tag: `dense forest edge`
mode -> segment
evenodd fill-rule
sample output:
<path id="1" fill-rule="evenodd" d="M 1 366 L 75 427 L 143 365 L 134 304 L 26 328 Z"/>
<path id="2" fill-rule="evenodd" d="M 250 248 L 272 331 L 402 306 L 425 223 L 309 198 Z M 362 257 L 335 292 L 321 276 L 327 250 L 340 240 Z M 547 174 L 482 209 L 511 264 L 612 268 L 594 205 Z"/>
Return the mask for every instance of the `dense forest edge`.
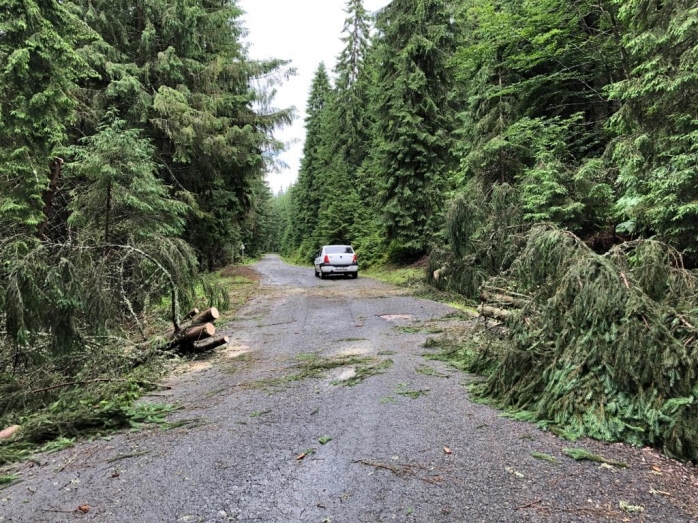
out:
<path id="1" fill-rule="evenodd" d="M 276 224 L 273 245 L 289 260 L 306 265 L 319 244 L 353 243 L 363 267 L 426 263 L 425 279 L 437 289 L 456 293 L 478 305 L 481 322 L 464 337 L 432 340 L 444 359 L 484 377 L 471 391 L 473 396 L 568 438 L 588 437 L 661 447 L 669 456 L 698 461 L 698 299 L 696 295 L 698 252 L 698 112 L 692 100 L 698 95 L 698 10 L 691 2 L 666 0 L 533 0 L 525 2 L 502 0 L 394 0 L 378 13 L 368 14 L 360 0 L 348 0 L 343 39 L 345 47 L 332 69 L 320 63 L 307 102 L 307 137 L 298 181 L 273 199 Z"/>
<path id="2" fill-rule="evenodd" d="M 134 399 L 157 386 L 190 310 L 214 307 L 223 310 L 246 295 L 231 295 L 231 278 L 253 284 L 229 264 L 264 252 L 277 252 L 294 263 L 308 264 L 320 244 L 352 243 L 363 266 L 422 265 L 429 285 L 478 304 L 481 320 L 465 337 L 430 341 L 442 349 L 441 357 L 484 378 L 470 390 L 473 396 L 568 438 L 587 437 L 661 447 L 670 456 L 698 462 L 698 271 L 698 8 L 680 0 L 394 0 L 377 13 L 367 13 L 361 0 L 347 0 L 342 49 L 335 64 L 318 66 L 307 102 L 306 135 L 298 180 L 281 194 L 272 194 L 264 179 L 283 147 L 273 132 L 292 121 L 293 110 L 274 107 L 274 89 L 295 71 L 282 59 L 250 60 L 243 42 L 242 13 L 234 0 L 8 0 L 0 18 L 0 429 L 20 425 L 18 436 L 0 443 L 0 464 L 71 443 L 73 437 L 162 419 L 169 406 L 134 406 Z"/>
<path id="3" fill-rule="evenodd" d="M 25 458 L 36 449 L 53 450 L 72 443 L 76 435 L 99 434 L 145 422 L 162 422 L 170 406 L 134 404 L 136 397 L 159 387 L 158 378 L 184 352 L 205 348 L 191 341 L 216 332 L 213 323 L 226 308 L 238 307 L 254 284 L 244 271 L 228 268 L 231 263 L 267 252 L 272 224 L 272 194 L 264 179 L 282 148 L 273 131 L 293 121 L 293 110 L 274 107 L 274 88 L 295 72 L 285 60 L 253 60 L 248 57 L 240 9 L 230 0 L 147 1 L 9 0 L 0 11 L 0 371 L 0 429 L 22 427 L 14 437 L 0 441 L 0 463 Z M 204 346 L 226 342 L 224 336 Z"/>

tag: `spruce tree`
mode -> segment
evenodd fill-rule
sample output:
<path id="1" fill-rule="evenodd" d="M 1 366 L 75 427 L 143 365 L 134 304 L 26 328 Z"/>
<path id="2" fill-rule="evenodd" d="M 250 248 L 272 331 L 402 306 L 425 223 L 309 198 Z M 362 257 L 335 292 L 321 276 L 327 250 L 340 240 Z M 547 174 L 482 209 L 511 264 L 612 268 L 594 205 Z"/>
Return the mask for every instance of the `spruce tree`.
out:
<path id="1" fill-rule="evenodd" d="M 13 228 L 13 232 L 19 232 L 18 227 L 29 233 L 35 233 L 45 219 L 44 213 L 49 206 L 43 195 L 52 181 L 57 184 L 61 175 L 63 147 L 70 143 L 70 127 L 77 121 L 78 103 L 78 84 L 94 73 L 80 51 L 85 45 L 98 38 L 77 16 L 72 3 L 53 0 L 2 0 L 0 4 L 0 164 L 0 220 Z"/>
<path id="2" fill-rule="evenodd" d="M 323 114 L 322 122 L 323 136 L 327 137 L 324 155 L 327 160 L 327 166 L 321 176 L 323 189 L 318 224 L 315 233 L 317 243 L 353 243 L 360 252 L 364 242 L 362 233 L 371 219 L 371 207 L 361 200 L 359 193 L 361 186 L 358 171 L 368 151 L 367 85 L 364 76 L 369 34 L 368 17 L 361 0 L 348 0 L 346 7 L 347 16 L 342 33 L 345 46 L 339 56 L 335 69 L 337 77 L 335 89 Z"/>
<path id="3" fill-rule="evenodd" d="M 691 262 L 698 263 L 698 136 L 698 110 L 695 101 L 698 96 L 698 14 L 692 2 L 677 0 L 660 1 L 650 0 L 635 0 L 619 3 L 621 20 L 628 26 L 627 48 L 632 67 L 629 78 L 613 85 L 612 96 L 623 104 L 613 118 L 612 127 L 620 135 L 612 152 L 620 168 L 619 181 L 625 191 L 618 207 L 628 220 L 623 224 L 625 231 L 649 234 L 656 232 L 690 254 Z"/>
<path id="4" fill-rule="evenodd" d="M 86 20 L 104 36 L 109 48 L 104 51 L 100 67 L 104 85 L 93 102 L 102 107 L 114 106 L 129 125 L 142 128 L 155 147 L 155 159 L 160 166 L 159 176 L 176 190 L 179 197 L 191 203 L 196 211 L 188 216 L 184 236 L 196 248 L 208 267 L 213 268 L 228 261 L 242 240 L 245 216 L 255 205 L 254 199 L 270 158 L 282 146 L 272 136 L 274 129 L 291 121 L 290 111 L 272 109 L 269 82 L 279 81 L 287 69 L 284 61 L 250 61 L 241 40 L 240 11 L 235 0 L 146 0 L 133 7 L 125 0 L 79 0 Z M 261 87 L 255 89 L 255 78 L 268 79 Z"/>
<path id="5" fill-rule="evenodd" d="M 322 174 L 327 167 L 326 142 L 329 137 L 323 131 L 323 119 L 326 108 L 331 95 L 331 85 L 325 64 L 321 63 L 316 72 L 312 83 L 306 110 L 307 115 L 305 120 L 306 136 L 298 179 L 291 193 L 293 212 L 293 218 L 291 226 L 292 244 L 297 246 L 300 257 L 306 260 L 316 248 L 314 236 L 318 220 L 319 211 L 325 188 L 322 184 Z"/>
<path id="6" fill-rule="evenodd" d="M 126 244 L 132 241 L 146 240 L 159 236 L 177 236 L 183 231 L 184 217 L 188 209 L 187 205 L 168 197 L 169 190 L 156 175 L 157 167 L 153 160 L 153 148 L 149 141 L 141 137 L 141 132 L 136 129 L 128 129 L 125 121 L 117 119 L 103 123 L 95 135 L 82 139 L 80 145 L 73 148 L 74 161 L 67 165 L 67 170 L 74 179 L 74 185 L 69 223 L 101 242 Z"/>
<path id="7" fill-rule="evenodd" d="M 448 172 L 452 165 L 451 148 L 451 132 L 454 127 L 454 116 L 448 105 L 452 80 L 447 64 L 453 55 L 455 43 L 451 3 L 443 0 L 394 0 L 377 17 L 379 36 L 377 43 L 378 78 L 372 94 L 375 117 L 374 136 L 374 159 L 372 166 L 378 179 L 381 220 L 387 237 L 393 244 L 396 255 L 414 256 L 425 252 L 439 227 L 444 205 Z"/>

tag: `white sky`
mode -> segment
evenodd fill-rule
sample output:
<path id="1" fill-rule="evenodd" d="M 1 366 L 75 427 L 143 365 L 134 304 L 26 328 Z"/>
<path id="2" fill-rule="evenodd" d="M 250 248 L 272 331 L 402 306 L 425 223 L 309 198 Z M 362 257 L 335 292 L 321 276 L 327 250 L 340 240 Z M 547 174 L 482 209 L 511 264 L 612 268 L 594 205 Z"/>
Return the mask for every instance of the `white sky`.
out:
<path id="1" fill-rule="evenodd" d="M 285 142 L 298 140 L 278 157 L 289 166 L 280 173 L 268 173 L 267 180 L 274 193 L 296 181 L 305 135 L 304 125 L 305 109 L 313 76 L 320 62 L 324 61 L 330 74 L 343 45 L 340 39 L 346 15 L 344 11 L 346 0 L 239 0 L 238 6 L 245 11 L 242 20 L 249 33 L 247 40 L 250 45 L 250 57 L 254 59 L 266 59 L 271 58 L 290 59 L 298 74 L 278 88 L 275 106 L 281 108 L 295 106 L 297 117 L 293 125 L 277 133 L 277 138 Z M 384 7 L 391 0 L 364 0 L 364 6 L 369 13 Z"/>

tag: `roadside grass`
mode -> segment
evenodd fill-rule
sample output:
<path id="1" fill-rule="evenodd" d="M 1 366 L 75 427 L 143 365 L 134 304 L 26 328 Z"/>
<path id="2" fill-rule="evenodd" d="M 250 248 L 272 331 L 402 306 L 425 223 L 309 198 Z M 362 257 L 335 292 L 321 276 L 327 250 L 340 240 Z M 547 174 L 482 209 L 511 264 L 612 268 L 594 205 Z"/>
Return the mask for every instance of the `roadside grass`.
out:
<path id="1" fill-rule="evenodd" d="M 400 326 L 395 328 L 405 333 L 409 333 L 414 334 L 414 333 L 425 334 L 440 334 L 445 332 L 443 328 L 426 326 L 427 325 L 413 325 L 411 326 Z"/>
<path id="2" fill-rule="evenodd" d="M 390 265 L 392 264 L 376 264 L 361 272 L 365 275 L 380 281 L 408 289 L 416 297 L 433 300 L 447 305 L 471 316 L 477 316 L 477 311 L 473 302 L 456 293 L 441 291 L 427 284 L 425 278 L 425 267 Z"/>

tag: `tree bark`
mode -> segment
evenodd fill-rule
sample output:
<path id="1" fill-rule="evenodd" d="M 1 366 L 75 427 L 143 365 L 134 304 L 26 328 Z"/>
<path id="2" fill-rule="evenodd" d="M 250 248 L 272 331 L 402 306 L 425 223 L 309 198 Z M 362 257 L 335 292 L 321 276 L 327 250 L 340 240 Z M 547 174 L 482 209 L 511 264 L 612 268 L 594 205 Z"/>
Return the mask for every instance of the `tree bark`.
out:
<path id="1" fill-rule="evenodd" d="M 226 345 L 229 341 L 229 336 L 224 336 L 222 337 L 209 339 L 200 343 L 195 344 L 193 348 L 195 351 L 200 352 L 208 351 L 216 348 L 222 345 Z"/>
<path id="2" fill-rule="evenodd" d="M 528 303 L 527 301 L 516 297 L 504 294 L 493 293 L 486 291 L 482 291 L 479 296 L 481 301 L 487 303 L 500 303 L 510 305 L 516 308 L 521 308 L 525 307 Z"/>
<path id="3" fill-rule="evenodd" d="M 173 341 L 173 343 L 178 343 L 184 341 L 189 341 L 193 342 L 211 337 L 215 334 L 215 326 L 211 323 L 206 323 L 204 324 L 190 327 L 183 329 L 178 332 L 172 331 L 168 333 L 167 338 Z"/>
<path id="4" fill-rule="evenodd" d="M 501 321 L 505 321 L 511 314 L 511 311 L 504 309 L 497 308 L 484 305 L 480 305 L 478 308 L 478 311 L 482 316 L 494 318 Z"/>
<path id="5" fill-rule="evenodd" d="M 46 239 L 46 230 L 53 207 L 53 200 L 57 191 L 62 171 L 62 167 L 65 161 L 61 158 L 56 158 L 52 164 L 52 176 L 49 186 L 43 195 L 44 205 L 43 213 L 44 217 L 37 230 L 37 236 L 41 239 Z"/>
<path id="6" fill-rule="evenodd" d="M 195 325 L 203 323 L 215 322 L 220 316 L 218 309 L 214 307 L 208 309 L 193 317 L 191 321 L 191 325 Z"/>
<path id="7" fill-rule="evenodd" d="M 182 319 L 183 322 L 188 320 L 199 314 L 200 310 L 198 308 L 194 308 L 186 314 Z"/>

